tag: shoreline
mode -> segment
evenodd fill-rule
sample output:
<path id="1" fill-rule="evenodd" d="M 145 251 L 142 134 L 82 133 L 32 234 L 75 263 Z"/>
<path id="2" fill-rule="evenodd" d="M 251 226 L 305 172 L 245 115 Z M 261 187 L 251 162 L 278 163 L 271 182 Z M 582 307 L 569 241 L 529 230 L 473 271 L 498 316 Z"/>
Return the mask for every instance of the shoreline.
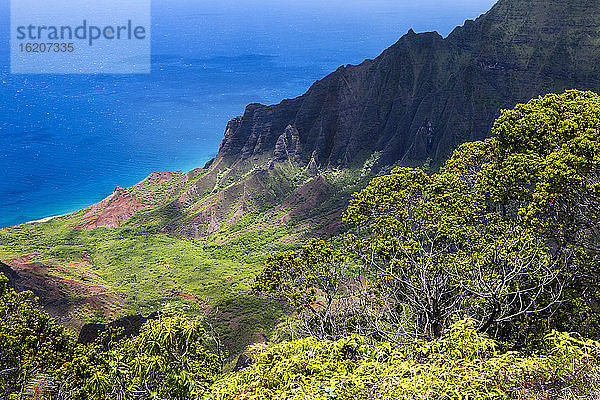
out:
<path id="1" fill-rule="evenodd" d="M 23 224 L 30 224 L 47 222 L 53 220 L 53 219 L 62 217 L 69 214 L 62 214 L 64 215 L 59 215 L 46 217 L 41 219 L 29 221 L 28 221 Z"/>

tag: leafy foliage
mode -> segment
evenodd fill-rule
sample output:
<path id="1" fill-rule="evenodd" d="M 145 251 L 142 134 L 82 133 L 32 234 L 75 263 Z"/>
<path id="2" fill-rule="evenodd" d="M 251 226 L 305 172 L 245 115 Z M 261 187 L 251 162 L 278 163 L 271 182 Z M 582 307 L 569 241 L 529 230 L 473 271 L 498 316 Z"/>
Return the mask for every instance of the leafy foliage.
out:
<path id="1" fill-rule="evenodd" d="M 301 250 L 296 252 L 287 252 L 267 257 L 263 271 L 256 277 L 253 287 L 253 291 L 258 293 L 262 291 L 274 296 L 287 300 L 303 318 L 298 318 L 297 328 L 302 329 L 304 334 L 324 339 L 344 337 L 350 330 L 340 322 L 340 313 L 344 311 L 349 314 L 352 308 L 352 304 L 344 304 L 339 300 L 345 297 L 349 263 L 346 255 L 327 246 L 325 242 L 321 240 L 313 239 L 303 246 Z"/>
<path id="2" fill-rule="evenodd" d="M 206 352 L 206 335 L 198 320 L 190 320 L 178 314 L 166 314 L 157 320 L 148 322 L 138 337 L 104 345 L 103 340 L 76 349 L 53 377 L 45 375 L 49 387 L 57 389 L 47 393 L 49 399 L 203 399 L 207 400 L 242 399 L 413 399 L 425 400 L 442 399 L 571 398 L 594 398 L 600 394 L 600 372 L 596 361 L 600 353 L 600 343 L 555 331 L 547 335 L 543 349 L 531 356 L 504 350 L 506 346 L 477 331 L 474 321 L 465 320 L 455 323 L 443 337 L 430 341 L 419 341 L 407 346 L 398 346 L 385 342 L 378 342 L 356 335 L 333 341 L 308 338 L 269 346 L 262 344 L 251 347 L 253 364 L 237 372 L 221 374 L 217 357 Z"/>
<path id="3" fill-rule="evenodd" d="M 329 243 L 314 239 L 301 246 L 278 243 L 290 233 L 286 228 L 251 230 L 259 216 L 250 214 L 205 241 L 187 241 L 153 233 L 157 225 L 173 217 L 167 208 L 138 215 L 138 223 L 147 217 L 152 224 L 86 231 L 68 227 L 69 217 L 44 224 L 16 227 L 0 233 L 0 252 L 12 257 L 30 251 L 33 262 L 69 263 L 73 268 L 52 270 L 53 277 L 68 280 L 76 273 L 82 280 L 112 289 L 126 281 L 127 309 L 166 308 L 158 320 L 148 321 L 137 337 L 112 342 L 108 337 L 86 346 L 76 346 L 69 335 L 41 310 L 29 292 L 15 293 L 0 274 L 0 389 L 5 398 L 16 399 L 25 396 L 70 399 L 427 399 L 600 398 L 600 343 L 555 330 L 575 330 L 599 337 L 600 195 L 600 97 L 590 92 L 569 91 L 561 95 L 548 95 L 504 112 L 494 125 L 495 138 L 461 145 L 439 173 L 429 174 L 415 168 L 398 168 L 376 178 L 354 196 L 343 218 L 353 229 L 344 239 Z M 250 347 L 253 363 L 240 371 L 222 374 L 224 361 L 220 340 L 204 328 L 209 324 L 174 311 L 193 304 L 197 313 L 204 303 L 197 296 L 209 298 L 223 324 L 216 323 L 230 349 L 240 350 L 248 335 L 243 333 L 260 327 L 265 334 L 273 327 L 265 320 L 282 314 L 282 299 L 296 310 L 287 328 L 277 330 L 275 336 L 302 339 Z M 246 286 L 259 258 L 276 250 L 285 252 L 268 256 L 248 295 Z M 355 187 L 346 174 L 329 176 L 346 190 Z M 365 179 L 376 164 L 377 153 L 356 175 Z M 281 170 L 288 186 L 301 176 Z M 256 292 L 269 294 L 274 301 L 258 300 Z M 166 196 L 166 185 L 156 196 Z"/>
<path id="4" fill-rule="evenodd" d="M 220 371 L 219 358 L 206 350 L 206 334 L 201 323 L 196 320 L 189 320 L 180 315 L 170 315 L 146 322 L 138 337 L 113 343 L 108 351 L 104 351 L 100 343 L 78 348 L 74 358 L 63 366 L 57 374 L 61 382 L 69 382 L 62 389 L 63 393 L 74 399 L 134 399 L 138 398 L 157 399 L 198 399 L 210 386 Z"/>
<path id="5" fill-rule="evenodd" d="M 42 374 L 52 371 L 66 361 L 70 356 L 73 349 L 72 339 L 63 327 L 56 324 L 44 311 L 40 310 L 37 301 L 31 292 L 24 292 L 18 293 L 7 287 L 7 278 L 0 273 L 0 397 L 7 399 L 19 398 L 18 393 Z M 42 386 L 37 386 L 37 393 L 42 394 L 46 388 Z"/>
<path id="6" fill-rule="evenodd" d="M 420 169 L 396 168 L 391 174 L 378 177 L 354 196 L 343 219 L 356 229 L 340 247 L 328 250 L 342 259 L 357 261 L 354 266 L 345 265 L 342 272 L 335 272 L 337 281 L 351 278 L 350 270 L 369 280 L 366 289 L 362 287 L 350 294 L 358 297 L 353 318 L 355 331 L 368 336 L 401 342 L 411 338 L 440 338 L 457 319 L 469 318 L 476 322 L 477 328 L 521 343 L 525 341 L 518 330 L 543 331 L 560 324 L 551 316 L 561 314 L 560 303 L 567 299 L 573 304 L 582 301 L 588 307 L 584 314 L 590 314 L 598 275 L 594 271 L 599 259 L 600 228 L 598 187 L 600 180 L 600 97 L 590 92 L 568 91 L 561 95 L 549 95 L 504 112 L 494 125 L 495 138 L 461 145 L 439 173 L 428 175 Z M 270 259 L 255 285 L 256 289 L 280 295 L 292 288 L 294 293 L 311 293 L 314 289 L 324 291 L 326 298 L 336 298 L 338 290 L 301 277 L 319 269 L 321 262 L 299 261 L 298 255 L 285 254 Z M 292 271 L 293 278 L 282 278 L 282 271 Z M 338 318 L 346 327 L 348 318 Z M 322 335 L 316 329 L 311 334 Z"/>
<path id="7" fill-rule="evenodd" d="M 487 186 L 495 190 L 491 191 L 492 199 L 505 202 L 516 200 L 521 207 L 520 212 L 531 224 L 540 226 L 560 244 L 577 244 L 588 249 L 598 250 L 598 225 L 600 221 L 600 97 L 592 92 L 583 92 L 572 90 L 560 95 L 551 94 L 504 112 L 494 125 L 497 156 L 495 162 L 488 167 L 486 173 Z M 501 185 L 491 185 L 492 182 L 503 182 Z"/>
<path id="8" fill-rule="evenodd" d="M 600 350 L 600 343 L 580 339 L 566 334 L 553 333 L 548 336 L 544 350 L 539 354 L 526 357 L 514 352 L 502 352 L 498 343 L 477 332 L 472 321 L 465 320 L 454 324 L 447 334 L 437 340 L 399 347 L 384 343 L 374 343 L 361 336 L 353 336 L 335 341 L 317 341 L 312 338 L 278 344 L 270 348 L 258 345 L 253 348 L 255 363 L 239 372 L 223 376 L 213 387 L 209 398 L 217 400 L 234 399 L 359 399 L 492 399 L 521 398 L 518 396 L 554 396 L 569 393 L 590 398 L 599 393 L 598 372 L 595 358 Z"/>

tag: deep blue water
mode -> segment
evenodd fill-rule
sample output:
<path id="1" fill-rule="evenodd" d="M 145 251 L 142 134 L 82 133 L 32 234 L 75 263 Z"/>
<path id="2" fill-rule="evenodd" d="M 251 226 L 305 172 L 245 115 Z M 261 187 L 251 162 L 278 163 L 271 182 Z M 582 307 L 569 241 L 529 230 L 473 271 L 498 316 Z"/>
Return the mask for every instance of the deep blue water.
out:
<path id="1" fill-rule="evenodd" d="M 10 75 L 8 49 L 8 3 L 1 0 L 0 9 L 0 228 L 40 218 L 74 211 L 101 200 L 117 186 L 131 186 L 154 171 L 190 170 L 201 166 L 216 154 L 227 120 L 243 113 L 246 104 L 253 102 L 269 104 L 300 95 L 316 80 L 335 70 L 337 66 L 375 57 L 412 27 L 417 31 L 435 30 L 445 35 L 467 18 L 473 18 L 490 8 L 494 0 L 461 0 L 451 3 L 431 0 L 419 3 L 402 0 L 379 0 L 281 1 L 223 0 L 217 4 L 195 1 L 155 0 L 153 7 L 152 54 L 152 73 L 148 75 Z"/>

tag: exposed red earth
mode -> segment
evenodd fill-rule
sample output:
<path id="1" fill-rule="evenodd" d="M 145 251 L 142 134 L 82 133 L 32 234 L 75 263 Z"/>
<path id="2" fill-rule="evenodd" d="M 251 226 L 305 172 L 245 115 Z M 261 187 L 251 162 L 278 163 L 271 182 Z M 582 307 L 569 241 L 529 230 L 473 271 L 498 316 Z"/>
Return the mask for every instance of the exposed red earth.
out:
<path id="1" fill-rule="evenodd" d="M 31 290 L 39 300 L 41 305 L 60 323 L 75 331 L 79 330 L 83 324 L 82 312 L 100 316 L 108 320 L 114 319 L 123 304 L 123 299 L 120 295 L 113 293 L 107 288 L 102 286 L 80 282 L 61 275 L 67 275 L 70 269 L 67 267 L 75 267 L 74 263 L 65 267 L 39 262 L 32 262 L 36 254 L 30 254 L 13 259 L 2 260 L 0 264 L 3 273 L 9 277 L 9 284 L 18 290 Z M 77 264 L 78 270 L 89 266 L 87 260 Z"/>
<path id="2" fill-rule="evenodd" d="M 189 180 L 192 173 L 185 174 L 180 171 L 174 172 L 155 172 L 139 183 L 128 189 L 117 187 L 113 193 L 100 202 L 76 213 L 82 216 L 77 226 L 89 229 L 100 227 L 117 227 L 130 220 L 140 210 L 151 209 L 163 204 L 172 196 L 180 190 L 185 183 Z"/>
<path id="3" fill-rule="evenodd" d="M 71 215 L 77 219 L 73 226 L 88 229 L 103 227 L 117 227 L 127 223 L 140 211 L 155 209 L 162 206 L 168 206 L 177 213 L 175 218 L 164 225 L 158 233 L 171 234 L 189 239 L 196 239 L 212 235 L 222 229 L 238 223 L 246 214 L 257 211 L 256 199 L 260 199 L 271 206 L 271 210 L 266 211 L 259 221 L 242 232 L 238 232 L 237 236 L 252 231 L 276 227 L 296 221 L 300 221 L 331 196 L 330 187 L 323 175 L 318 174 L 282 198 L 278 198 L 271 193 L 265 183 L 267 171 L 259 171 L 251 173 L 228 186 L 214 191 L 216 183 L 214 175 L 216 165 L 206 170 L 198 169 L 185 174 L 181 172 L 155 172 L 139 183 L 128 189 L 117 187 L 113 193 L 100 202 Z M 341 210 L 336 210 L 320 220 L 320 234 L 328 235 L 337 232 L 341 226 Z M 311 221 L 304 221 L 296 226 L 303 229 L 312 229 Z M 202 196 L 202 189 L 213 189 L 214 193 Z M 203 173 L 199 179 L 193 179 Z"/>

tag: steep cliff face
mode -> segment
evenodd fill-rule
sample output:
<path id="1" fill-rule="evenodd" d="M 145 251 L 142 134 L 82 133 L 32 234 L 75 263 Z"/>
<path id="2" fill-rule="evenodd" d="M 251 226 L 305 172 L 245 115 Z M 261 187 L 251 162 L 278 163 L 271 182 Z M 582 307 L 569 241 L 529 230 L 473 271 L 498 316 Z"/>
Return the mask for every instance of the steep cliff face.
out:
<path id="1" fill-rule="evenodd" d="M 334 176 L 340 170 L 370 170 L 358 178 L 368 179 L 369 172 L 397 164 L 422 166 L 426 161 L 435 168 L 461 143 L 486 137 L 500 110 L 549 92 L 560 92 L 572 88 L 600 91 L 600 0 L 500 0 L 491 10 L 474 21 L 468 21 L 445 38 L 434 32 L 418 34 L 411 30 L 377 58 L 354 66 L 344 66 L 314 84 L 304 95 L 270 106 L 250 104 L 243 114 L 228 123 L 218 154 L 204 169 L 187 174 L 158 174 L 127 190 L 120 189 L 103 202 L 84 211 L 80 223 L 83 227 L 115 226 L 130 222 L 136 225 L 152 224 L 160 232 L 192 238 L 214 234 L 224 227 L 234 225 L 249 213 L 260 214 L 258 228 L 290 222 L 298 227 L 310 219 L 329 220 L 327 227 L 335 226 L 353 188 Z M 319 217 L 310 214 L 311 210 L 323 204 Z M 360 188 L 354 175 L 349 178 Z"/>
<path id="2" fill-rule="evenodd" d="M 154 304 L 179 298 L 195 301 L 219 288 L 233 288 L 234 273 L 227 269 L 225 276 L 213 276 L 258 251 L 272 251 L 310 236 L 330 237 L 344 229 L 340 216 L 352 192 L 363 188 L 380 168 L 398 164 L 421 165 L 427 161 L 438 167 L 458 144 L 488 136 L 493 121 L 501 110 L 539 95 L 571 88 L 600 91 L 600 0 L 500 0 L 488 13 L 454 30 L 446 39 L 435 33 L 416 34 L 412 30 L 378 57 L 355 66 L 344 66 L 311 86 L 305 95 L 270 106 L 250 104 L 243 115 L 229 121 L 217 156 L 204 167 L 189 172 L 155 173 L 127 190 L 119 187 L 101 203 L 52 221 L 48 227 L 28 225 L 26 242 L 22 228 L 16 227 L 0 244 L 14 243 L 21 253 L 11 248 L 0 266 L 14 288 L 33 290 L 50 314 L 78 329 L 83 323 L 81 315 L 112 319 L 125 307 Z M 252 273 L 249 264 L 247 271 L 234 271 L 240 283 Z M 174 240 L 156 234 L 165 234 L 197 240 L 191 242 Z M 239 320 L 232 320 L 230 329 L 239 329 Z M 195 284 L 204 279 L 208 282 L 205 289 Z M 248 325 L 248 333 L 257 327 Z"/>
<path id="3" fill-rule="evenodd" d="M 490 11 L 474 21 L 468 21 L 445 39 L 436 33 L 415 34 L 412 30 L 377 58 L 355 66 L 344 66 L 315 84 L 301 97 L 272 106 L 250 104 L 243 115 L 229 122 L 218 157 L 235 162 L 269 155 L 280 161 L 287 160 L 306 166 L 313 160 L 321 168 L 347 166 L 363 161 L 376 151 L 382 152 L 381 164 L 419 164 L 430 157 L 438 165 L 460 143 L 489 136 L 491 124 L 502 108 L 507 108 L 536 96 L 569 88 L 599 90 L 600 86 L 597 66 L 600 59 L 600 2 L 591 0 L 500 0 Z"/>

